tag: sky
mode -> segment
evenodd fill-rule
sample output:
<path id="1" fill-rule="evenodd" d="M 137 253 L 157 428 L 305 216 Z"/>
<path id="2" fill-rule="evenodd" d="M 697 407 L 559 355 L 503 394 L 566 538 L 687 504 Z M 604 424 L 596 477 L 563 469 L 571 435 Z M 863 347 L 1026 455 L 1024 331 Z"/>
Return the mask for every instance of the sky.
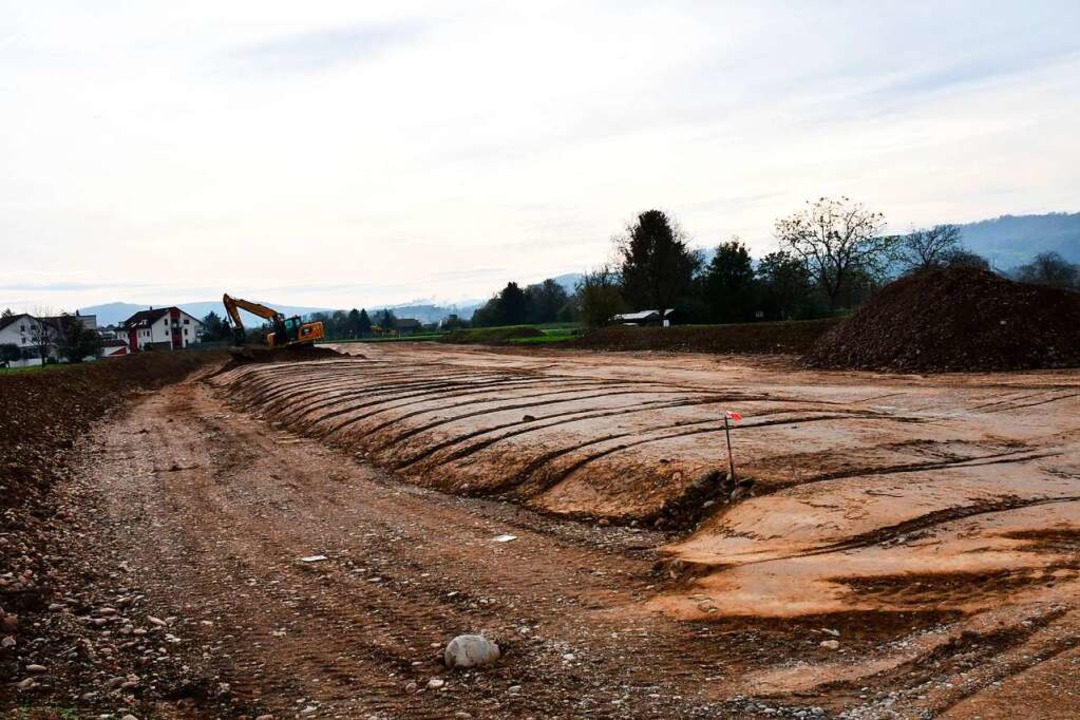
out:
<path id="1" fill-rule="evenodd" d="M 612 239 L 644 209 L 665 209 L 699 248 L 738 236 L 759 256 L 774 249 L 773 222 L 823 195 L 845 195 L 883 213 L 892 229 L 1017 214 L 1080 210 L 1080 2 L 1027 0 L 651 2 L 337 2 L 97 0 L 93 2 L 0 1 L 0 307 L 68 309 L 112 301 L 164 304 L 213 299 L 225 293 L 297 305 L 342 307 L 486 297 L 510 280 L 526 282 L 597 266 L 612 257 Z"/>

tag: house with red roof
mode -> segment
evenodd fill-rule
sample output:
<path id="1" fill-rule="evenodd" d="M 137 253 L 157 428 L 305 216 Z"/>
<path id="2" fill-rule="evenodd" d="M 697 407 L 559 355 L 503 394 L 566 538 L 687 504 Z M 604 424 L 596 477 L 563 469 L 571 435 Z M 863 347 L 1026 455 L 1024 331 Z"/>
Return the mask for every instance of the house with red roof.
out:
<path id="1" fill-rule="evenodd" d="M 151 308 L 136 313 L 121 323 L 118 337 L 125 339 L 130 351 L 153 349 L 158 350 L 177 350 L 187 348 L 190 344 L 200 342 L 203 334 L 203 325 L 198 319 L 177 307 Z"/>

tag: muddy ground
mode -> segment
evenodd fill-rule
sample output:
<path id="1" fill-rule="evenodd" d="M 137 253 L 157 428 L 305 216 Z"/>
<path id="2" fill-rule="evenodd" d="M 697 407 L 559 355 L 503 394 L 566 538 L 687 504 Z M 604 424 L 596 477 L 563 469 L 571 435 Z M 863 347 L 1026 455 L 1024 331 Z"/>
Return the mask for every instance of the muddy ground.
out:
<path id="1" fill-rule="evenodd" d="M 236 367 L 174 385 L 131 403 L 129 411 L 102 424 L 74 450 L 78 472 L 58 490 L 70 561 L 83 569 L 84 585 L 23 616 L 14 653 L 19 673 L 5 689 L 10 706 L 151 717 L 655 717 L 1015 717 L 1019 703 L 1035 717 L 1077 717 L 1080 640 L 1077 611 L 1080 557 L 1080 373 L 1073 371 L 927 377 L 800 371 L 792 359 L 503 351 L 397 344 L 361 347 L 364 356 Z M 484 671 L 447 672 L 436 652 L 455 634 L 482 630 L 504 645 L 504 661 Z M 745 418 L 733 434 L 740 483 L 728 483 L 720 412 L 739 410 Z"/>

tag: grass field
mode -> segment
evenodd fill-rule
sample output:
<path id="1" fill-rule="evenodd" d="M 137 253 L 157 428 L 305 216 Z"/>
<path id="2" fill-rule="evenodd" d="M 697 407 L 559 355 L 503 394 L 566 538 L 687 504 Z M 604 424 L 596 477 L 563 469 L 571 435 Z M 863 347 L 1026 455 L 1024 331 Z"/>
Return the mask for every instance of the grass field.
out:
<path id="1" fill-rule="evenodd" d="M 442 337 L 444 333 L 434 332 L 436 333 L 426 333 L 402 336 L 388 336 L 347 339 L 333 340 L 328 342 L 347 344 L 350 343 L 374 343 L 397 342 L 416 342 L 435 341 Z"/>
<path id="2" fill-rule="evenodd" d="M 38 372 L 66 370 L 76 367 L 82 366 L 84 364 L 50 364 L 46 365 L 41 365 L 22 367 L 18 367 L 0 368 L 0 375 L 13 375 Z"/>

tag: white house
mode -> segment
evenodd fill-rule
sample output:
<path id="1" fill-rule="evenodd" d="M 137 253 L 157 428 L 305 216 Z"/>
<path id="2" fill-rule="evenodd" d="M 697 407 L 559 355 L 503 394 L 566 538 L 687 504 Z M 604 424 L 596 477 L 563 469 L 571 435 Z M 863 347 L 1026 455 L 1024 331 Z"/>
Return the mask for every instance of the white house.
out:
<path id="1" fill-rule="evenodd" d="M 121 337 L 125 336 L 130 350 L 163 349 L 171 350 L 187 348 L 190 344 L 200 342 L 203 334 L 203 325 L 199 320 L 177 307 L 155 308 L 136 313 L 121 324 Z"/>
<path id="2" fill-rule="evenodd" d="M 20 359 L 10 361 L 13 366 L 22 367 L 42 364 L 42 356 L 56 358 L 56 346 L 54 339 L 59 330 L 46 319 L 39 319 L 27 314 L 20 314 L 0 318 L 0 345 L 16 345 L 20 351 Z"/>

